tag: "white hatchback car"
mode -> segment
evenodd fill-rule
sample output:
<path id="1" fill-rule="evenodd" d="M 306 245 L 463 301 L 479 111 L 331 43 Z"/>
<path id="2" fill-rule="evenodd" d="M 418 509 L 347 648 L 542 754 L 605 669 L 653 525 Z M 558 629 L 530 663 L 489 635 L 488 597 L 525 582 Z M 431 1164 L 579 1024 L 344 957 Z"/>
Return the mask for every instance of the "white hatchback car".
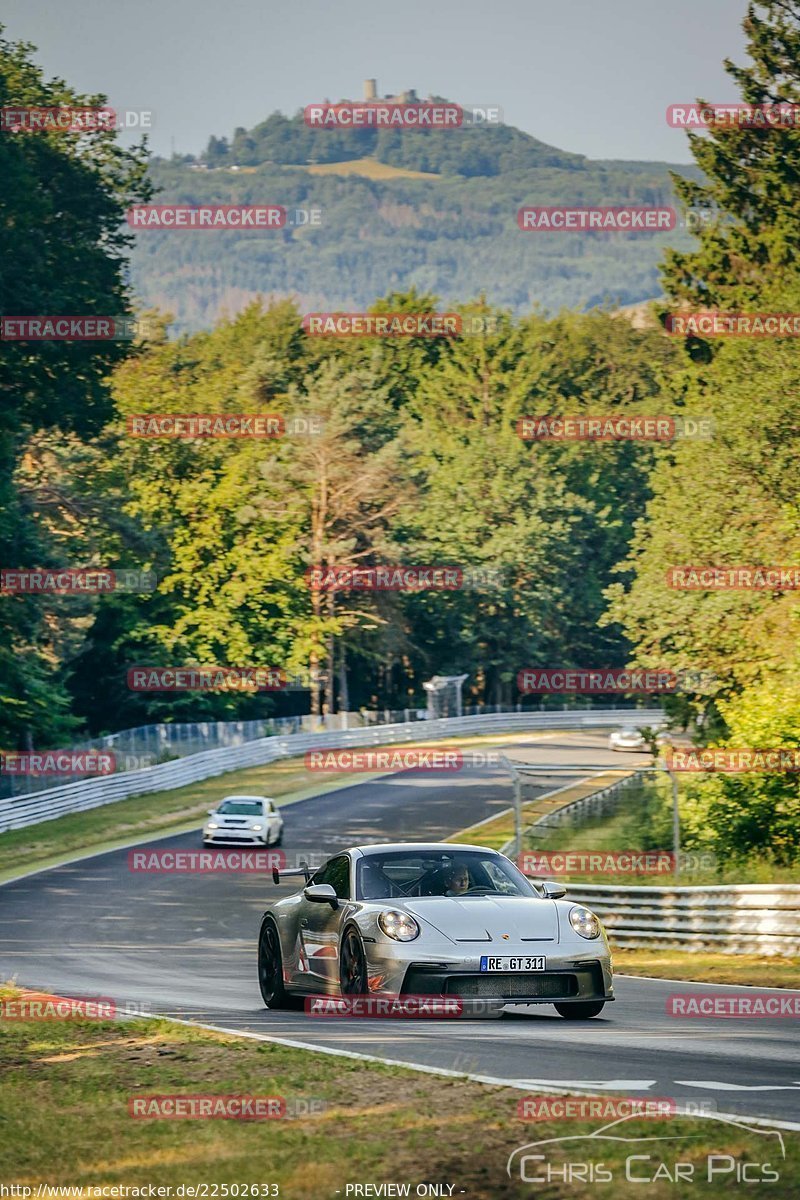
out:
<path id="1" fill-rule="evenodd" d="M 215 810 L 209 810 L 209 819 L 203 827 L 203 846 L 240 843 L 268 846 L 281 846 L 284 826 L 283 819 L 275 807 L 274 801 L 268 798 L 248 795 L 232 795 L 223 799 Z"/>

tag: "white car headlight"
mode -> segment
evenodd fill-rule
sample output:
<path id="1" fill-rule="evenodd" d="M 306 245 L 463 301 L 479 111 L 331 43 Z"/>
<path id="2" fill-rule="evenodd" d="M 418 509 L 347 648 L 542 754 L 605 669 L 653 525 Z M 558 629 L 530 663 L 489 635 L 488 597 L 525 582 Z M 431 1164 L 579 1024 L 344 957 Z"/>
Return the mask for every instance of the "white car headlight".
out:
<path id="1" fill-rule="evenodd" d="M 386 935 L 394 940 L 406 942 L 413 940 L 419 935 L 420 929 L 415 919 L 406 913 L 395 910 L 380 913 L 378 923 L 381 929 Z"/>
<path id="2" fill-rule="evenodd" d="M 210 829 L 215 829 L 219 827 L 217 822 L 211 821 L 210 820 L 207 824 L 207 828 Z"/>
<path id="3" fill-rule="evenodd" d="M 263 830 L 265 826 L 264 821 L 259 823 L 254 823 L 250 825 L 249 829 L 252 831 L 259 831 Z"/>
<path id="4" fill-rule="evenodd" d="M 588 939 L 595 939 L 599 937 L 601 932 L 601 925 L 599 919 L 589 910 L 581 906 L 573 906 L 569 913 L 569 920 L 573 930 L 581 936 Z"/>

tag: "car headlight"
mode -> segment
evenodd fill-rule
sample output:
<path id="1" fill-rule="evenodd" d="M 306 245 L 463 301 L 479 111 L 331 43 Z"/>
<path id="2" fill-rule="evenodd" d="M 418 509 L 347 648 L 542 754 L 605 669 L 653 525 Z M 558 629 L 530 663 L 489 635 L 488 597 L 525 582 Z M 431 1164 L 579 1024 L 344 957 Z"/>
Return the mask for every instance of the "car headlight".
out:
<path id="1" fill-rule="evenodd" d="M 213 821 L 209 821 L 207 824 L 207 828 L 210 829 L 215 829 L 219 827 L 217 823 Z"/>
<path id="2" fill-rule="evenodd" d="M 419 935 L 420 929 L 418 924 L 414 918 L 403 912 L 392 910 L 381 913 L 378 918 L 378 923 L 381 929 L 386 935 L 394 940 L 406 942 L 413 940 Z"/>
<path id="3" fill-rule="evenodd" d="M 599 919 L 589 910 L 581 906 L 575 906 L 570 909 L 569 920 L 573 930 L 581 936 L 588 939 L 595 939 L 599 937 L 601 932 L 601 925 Z"/>
<path id="4" fill-rule="evenodd" d="M 250 831 L 262 831 L 264 828 L 264 823 L 254 823 L 249 826 Z"/>

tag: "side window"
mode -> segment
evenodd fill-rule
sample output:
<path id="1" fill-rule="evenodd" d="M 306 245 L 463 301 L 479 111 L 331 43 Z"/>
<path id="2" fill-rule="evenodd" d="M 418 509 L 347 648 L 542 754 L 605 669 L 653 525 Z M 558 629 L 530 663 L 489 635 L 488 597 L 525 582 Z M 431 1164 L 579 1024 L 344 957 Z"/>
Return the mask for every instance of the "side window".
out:
<path id="1" fill-rule="evenodd" d="M 350 899 L 350 863 L 349 858 L 343 856 L 335 860 L 330 864 L 331 870 L 331 876 L 329 880 L 333 887 L 339 899 Z"/>
<path id="2" fill-rule="evenodd" d="M 276 812 L 273 804 L 271 801 L 265 801 L 265 810 L 267 815 L 272 815 Z"/>
<path id="3" fill-rule="evenodd" d="M 344 855 L 331 860 L 316 872 L 312 878 L 312 884 L 330 884 L 334 889 L 339 899 L 350 899 L 350 884 L 349 880 L 350 864 L 349 859 Z"/>

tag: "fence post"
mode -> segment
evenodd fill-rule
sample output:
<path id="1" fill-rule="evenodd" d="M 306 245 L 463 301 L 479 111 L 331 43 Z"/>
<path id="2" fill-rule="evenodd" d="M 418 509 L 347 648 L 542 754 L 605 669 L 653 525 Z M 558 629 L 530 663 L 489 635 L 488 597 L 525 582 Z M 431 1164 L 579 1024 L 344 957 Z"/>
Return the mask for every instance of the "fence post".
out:
<path id="1" fill-rule="evenodd" d="M 678 780 L 677 777 L 673 772 L 668 772 L 671 780 L 672 788 L 673 822 L 673 838 L 674 872 L 676 883 L 678 882 L 680 874 L 680 826 Z"/>
<path id="2" fill-rule="evenodd" d="M 514 785 L 514 809 L 515 831 L 515 861 L 518 865 L 522 852 L 522 814 L 521 791 L 521 780 L 519 776 L 515 774 Z"/>

